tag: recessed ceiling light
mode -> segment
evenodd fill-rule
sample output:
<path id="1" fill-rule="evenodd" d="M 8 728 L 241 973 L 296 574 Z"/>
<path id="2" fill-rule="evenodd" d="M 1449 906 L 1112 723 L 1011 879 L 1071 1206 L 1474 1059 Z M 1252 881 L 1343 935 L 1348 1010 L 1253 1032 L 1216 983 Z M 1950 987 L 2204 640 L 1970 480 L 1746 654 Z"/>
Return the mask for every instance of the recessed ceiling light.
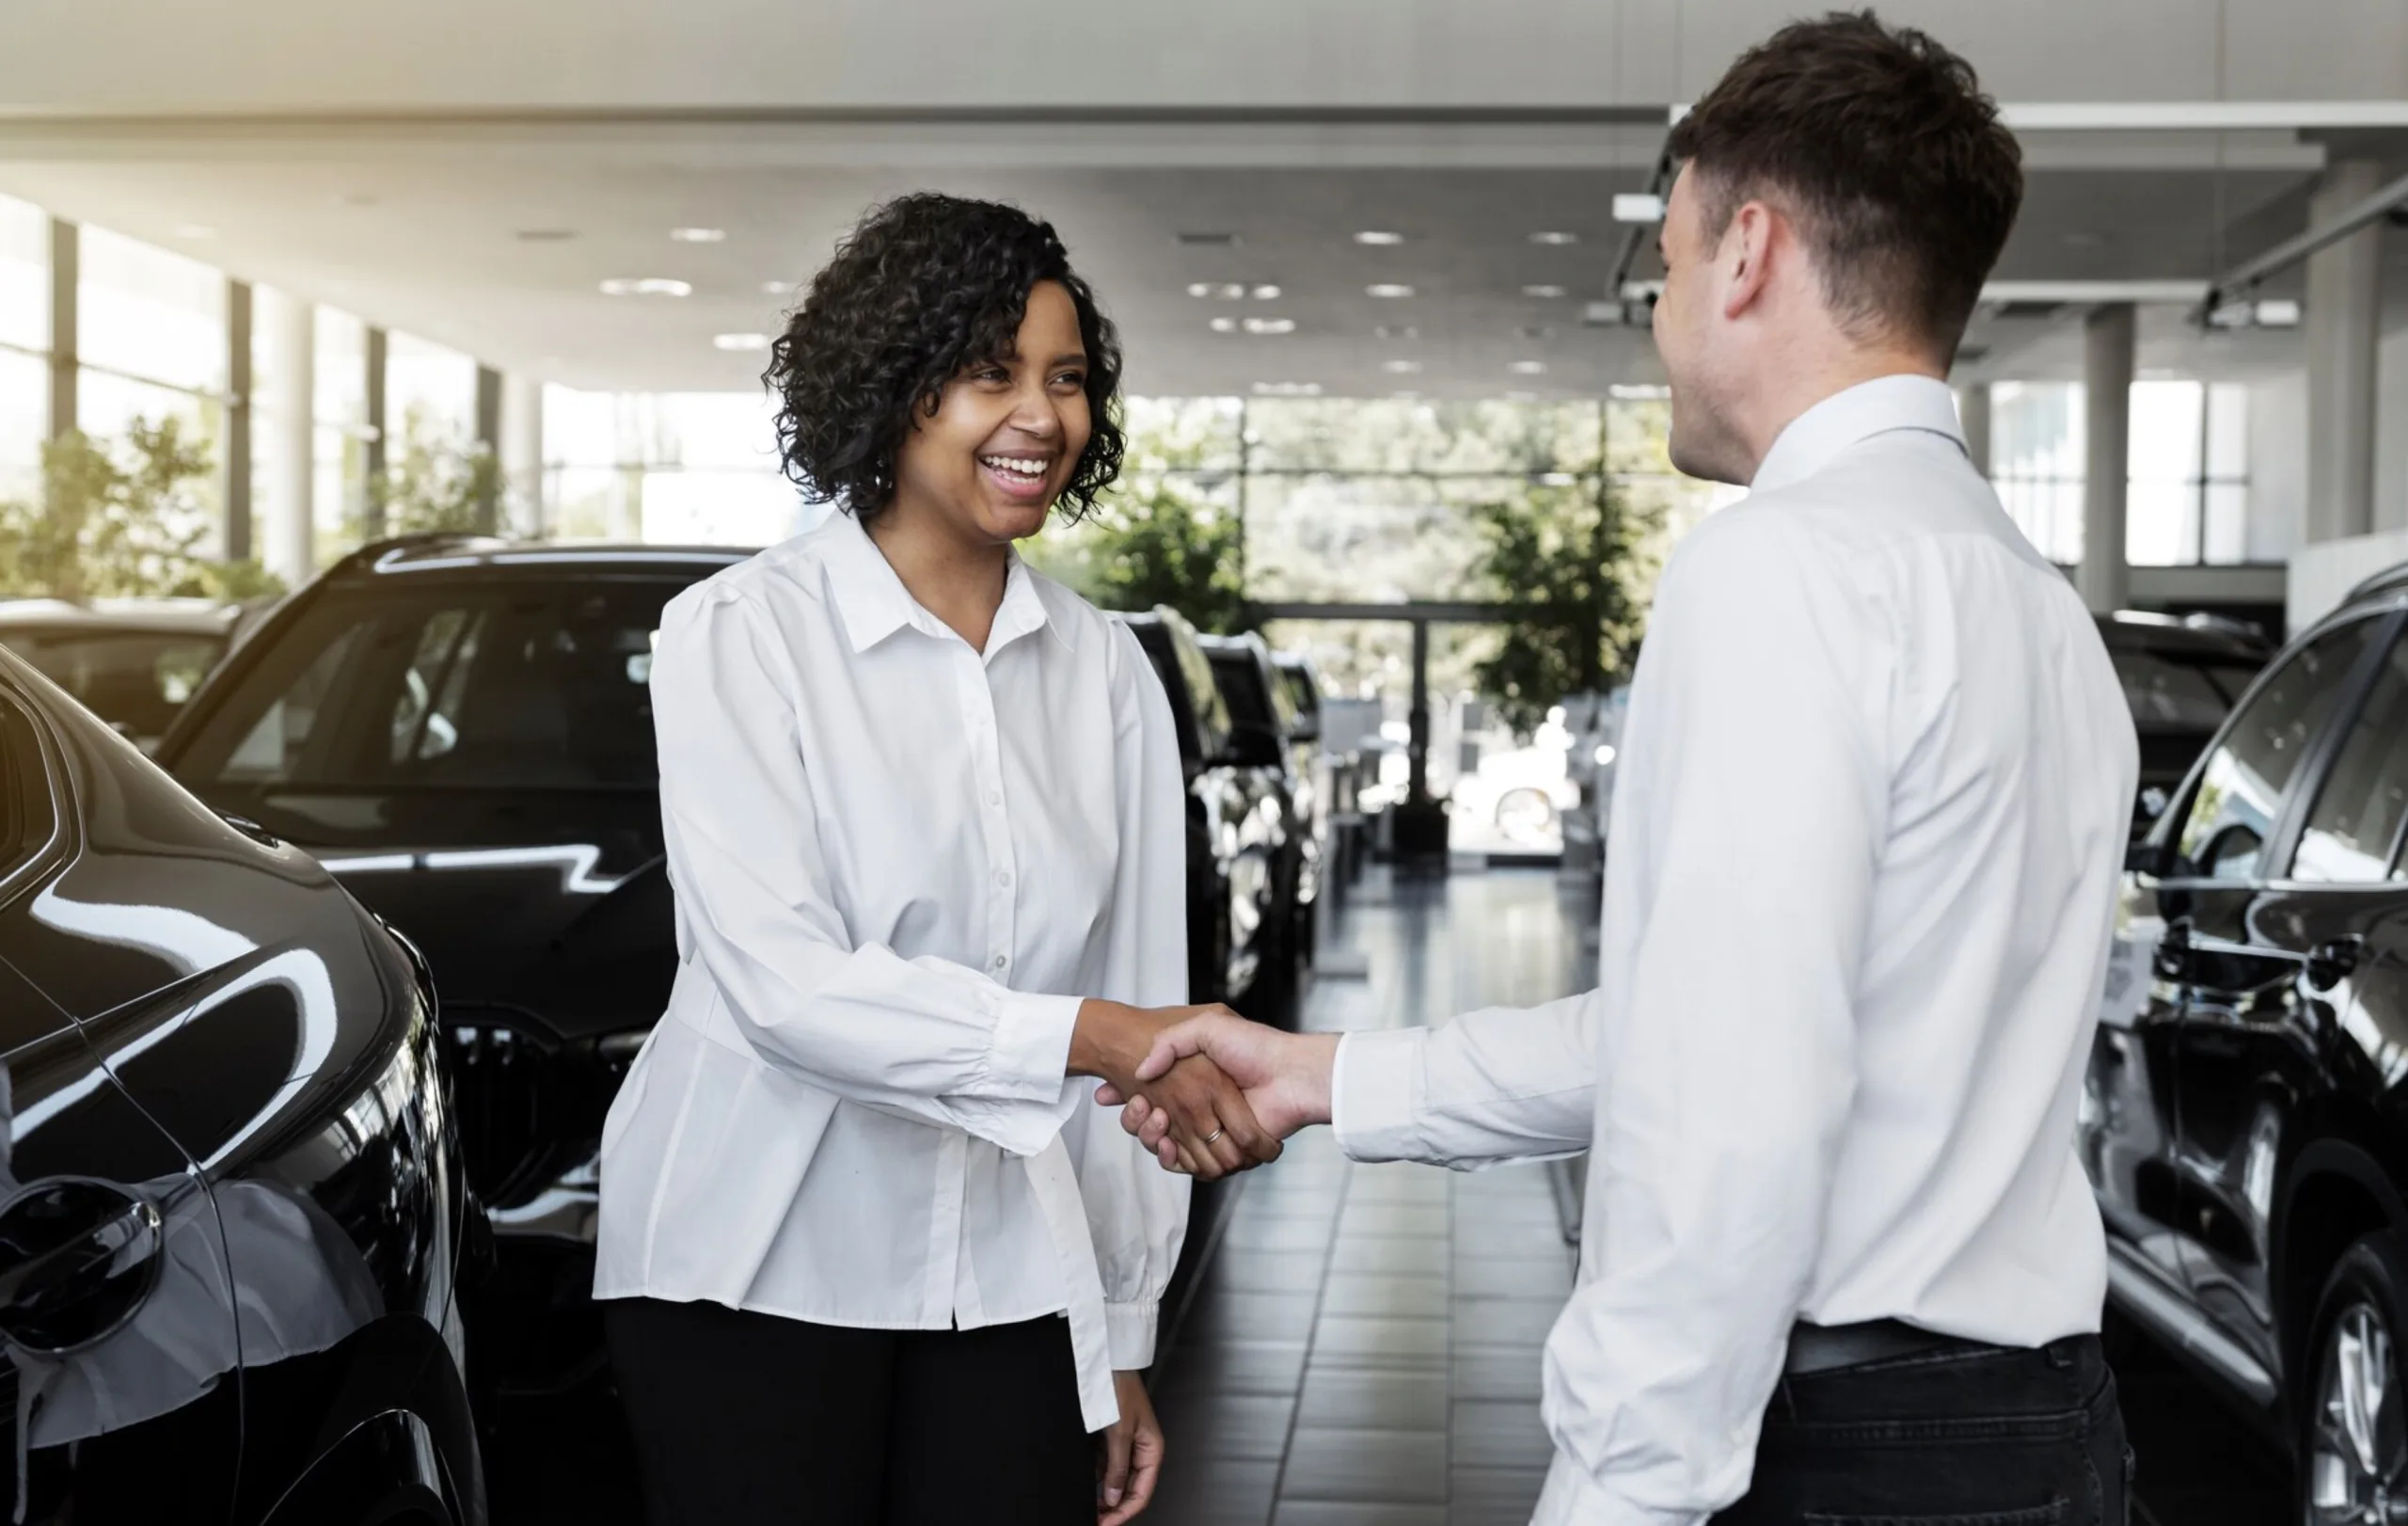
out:
<path id="1" fill-rule="evenodd" d="M 1406 325 L 1382 325 L 1375 327 L 1374 334 L 1380 339 L 1393 341 L 1411 341 L 1418 338 L 1418 326 Z"/>
<path id="2" fill-rule="evenodd" d="M 1366 287 L 1366 293 L 1370 297 L 1385 299 L 1397 299 L 1411 298 L 1416 294 L 1415 288 L 1409 284 L 1394 283 L 1375 283 Z"/>
<path id="3" fill-rule="evenodd" d="M 1230 282 L 1195 282 L 1187 286 L 1187 293 L 1192 297 L 1199 299 L 1234 301 L 1243 299 L 1247 293 L 1244 284 Z"/>
<path id="4" fill-rule="evenodd" d="M 184 223 L 174 226 L 172 232 L 176 238 L 191 241 L 204 241 L 217 238 L 217 231 L 214 227 L 197 223 Z"/>
<path id="5" fill-rule="evenodd" d="M 791 280 L 778 279 L 771 279 L 761 282 L 761 290 L 765 294 L 775 295 L 790 295 L 797 288 L 797 283 Z"/>
<path id="6" fill-rule="evenodd" d="M 1509 368 L 1512 373 L 1522 375 L 1537 375 L 1545 374 L 1547 368 L 1545 361 L 1530 359 L 1523 359 L 1512 362 Z"/>
<path id="7" fill-rule="evenodd" d="M 1264 283 L 1254 285 L 1249 294 L 1254 300 L 1272 301 L 1279 299 L 1282 294 L 1282 289 L 1276 284 Z"/>
<path id="8" fill-rule="evenodd" d="M 1663 222 L 1665 215 L 1665 198 L 1653 193 L 1621 193 L 1613 197 L 1611 205 L 1612 216 L 1617 223 L 1627 225 L 1650 225 Z"/>
<path id="9" fill-rule="evenodd" d="M 718 350 L 733 352 L 753 352 L 767 350 L 769 345 L 769 336 L 757 332 L 715 334 L 713 343 Z"/>
<path id="10" fill-rule="evenodd" d="M 1255 395 L 1297 397 L 1321 396 L 1323 389 L 1322 384 L 1315 382 L 1267 382 L 1258 381 L 1251 386 Z"/>
<path id="11" fill-rule="evenodd" d="M 1542 283 L 1526 285 L 1522 290 L 1526 297 L 1544 300 L 1559 299 L 1566 295 L 1566 288 L 1559 284 Z"/>
<path id="12" fill-rule="evenodd" d="M 1243 326 L 1247 333 L 1259 335 L 1282 335 L 1293 332 L 1296 326 L 1295 319 L 1285 317 L 1250 317 L 1244 319 Z"/>
<path id="13" fill-rule="evenodd" d="M 1221 247 L 1233 246 L 1238 243 L 1238 236 L 1232 232 L 1217 231 L 1181 231 L 1175 235 L 1177 244 L 1186 246 Z"/>
<path id="14" fill-rule="evenodd" d="M 516 230 L 514 236 L 519 241 L 535 243 L 569 241 L 577 236 L 572 230 L 539 228 Z"/>
<path id="15" fill-rule="evenodd" d="M 1385 362 L 1384 368 L 1387 373 L 1395 374 L 1414 374 L 1422 371 L 1423 365 L 1419 360 L 1399 358 Z"/>
<path id="16" fill-rule="evenodd" d="M 614 296 L 641 296 L 655 295 L 683 297 L 691 294 L 690 283 L 679 279 L 665 278 L 610 278 L 600 282 L 600 289 L 604 294 Z"/>
<path id="17" fill-rule="evenodd" d="M 1238 321 L 1232 316 L 1217 316 L 1210 320 L 1210 327 L 1214 333 L 1230 334 L 1238 332 Z"/>
<path id="18" fill-rule="evenodd" d="M 1576 246 L 1579 241 L 1579 236 L 1576 232 L 1562 230 L 1544 230 L 1532 232 L 1529 241 L 1535 245 L 1553 246 Z"/>
<path id="19" fill-rule="evenodd" d="M 1398 231 L 1370 230 L 1358 231 L 1353 235 L 1354 241 L 1359 245 L 1374 246 L 1391 246 L 1400 245 L 1404 242 L 1404 236 Z"/>
<path id="20" fill-rule="evenodd" d="M 705 227 L 679 227 L 671 229 L 669 236 L 674 241 L 692 244 L 713 244 L 723 242 L 727 235 L 723 229 Z"/>

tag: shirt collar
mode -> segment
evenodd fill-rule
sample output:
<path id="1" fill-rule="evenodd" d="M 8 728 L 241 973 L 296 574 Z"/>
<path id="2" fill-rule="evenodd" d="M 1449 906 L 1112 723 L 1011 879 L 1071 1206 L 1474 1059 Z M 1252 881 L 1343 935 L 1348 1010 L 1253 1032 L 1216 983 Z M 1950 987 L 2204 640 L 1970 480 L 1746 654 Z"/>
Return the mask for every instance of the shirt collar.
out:
<path id="1" fill-rule="evenodd" d="M 1965 443 L 1952 391 L 1944 382 L 1924 375 L 1895 374 L 1866 381 L 1830 396 L 1804 412 L 1784 428 L 1764 458 L 1751 485 L 1751 492 L 1779 488 L 1816 474 L 1846 450 L 1877 435 L 1909 428 L 1941 435 L 1964 451 Z"/>
<path id="2" fill-rule="evenodd" d="M 863 652 L 907 626 L 949 640 L 957 635 L 917 603 L 858 518 L 842 509 L 832 512 L 825 562 L 829 586 L 854 652 Z M 1041 628 L 1052 632 L 1067 648 L 1075 644 L 1070 623 L 1054 618 L 1034 575 L 1015 549 L 1009 556 L 1006 590 L 990 634 L 986 655 L 991 655 L 1012 641 Z"/>

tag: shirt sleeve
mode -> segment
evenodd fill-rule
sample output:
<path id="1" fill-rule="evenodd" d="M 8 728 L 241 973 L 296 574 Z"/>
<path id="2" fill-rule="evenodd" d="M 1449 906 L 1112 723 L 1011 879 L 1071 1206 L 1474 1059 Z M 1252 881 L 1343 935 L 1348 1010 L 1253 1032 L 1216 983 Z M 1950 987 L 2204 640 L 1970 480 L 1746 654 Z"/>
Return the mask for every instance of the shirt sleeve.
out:
<path id="1" fill-rule="evenodd" d="M 1441 1027 L 1351 1033 L 1341 1040 L 1332 1079 L 1332 1122 L 1340 1149 L 1357 1161 L 1411 1161 L 1469 1170 L 1509 1162 L 1560 1158 L 1591 1148 L 1595 1105 L 1598 995 L 1594 991 L 1532 1009 L 1492 1009 L 1458 1016 Z"/>
<path id="2" fill-rule="evenodd" d="M 1171 715 L 1160 683 L 1128 629 L 1114 621 L 1110 633 L 1115 645 L 1116 777 L 1120 850 L 1110 914 L 1101 997 L 1144 1007 L 1184 1006 L 1187 990 L 1184 783 Z M 1093 1082 L 1080 1084 L 1083 1103 L 1063 1130 L 1078 1177 L 1104 1291 L 1107 1343 L 1115 1370 L 1140 1370 L 1152 1364 L 1159 1308 L 1186 1234 L 1190 1180 L 1167 1170 L 1118 1124 L 1118 1112 L 1092 1105 Z"/>
<path id="3" fill-rule="evenodd" d="M 1080 1099 L 1066 1073 L 1079 997 L 1016 993 L 976 969 L 933 958 L 905 960 L 881 944 L 852 945 L 836 907 L 799 734 L 798 680 L 790 658 L 764 617 L 733 589 L 709 584 L 666 612 L 650 681 L 657 734 L 663 824 L 681 960 L 705 963 L 737 1029 L 760 1058 L 853 1102 L 978 1136 L 1017 1155 L 1034 1154 L 1051 1141 Z"/>
<path id="4" fill-rule="evenodd" d="M 1886 681 L 1870 603 L 1804 539 L 1766 516 L 1734 510 L 1695 533 L 1664 580 L 1637 683 L 1622 788 L 1640 791 L 1649 878 L 1639 887 L 1627 1012 L 1616 1012 L 1599 1069 L 1603 1090 L 1592 1168 L 1592 1272 L 1556 1328 L 1545 1362 L 1545 1411 L 1558 1447 L 1576 1463 L 1596 1520 L 1699 1523 L 1746 1492 L 1760 1424 L 1817 1255 L 1836 1149 L 1855 1091 L 1854 1000 L 1888 799 L 1887 769 L 1869 739 Z"/>

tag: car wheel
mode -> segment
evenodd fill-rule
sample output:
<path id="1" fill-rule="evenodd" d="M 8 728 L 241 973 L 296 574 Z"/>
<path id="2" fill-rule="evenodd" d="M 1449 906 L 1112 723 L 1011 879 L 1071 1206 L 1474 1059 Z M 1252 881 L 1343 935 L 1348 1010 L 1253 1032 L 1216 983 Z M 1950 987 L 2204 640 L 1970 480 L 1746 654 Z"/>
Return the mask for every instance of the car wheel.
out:
<path id="1" fill-rule="evenodd" d="M 2314 1320 L 2294 1409 L 2299 1429 L 2301 1519 L 2306 1526 L 2332 1526 L 2408 1518 L 2408 1390 L 2402 1386 L 2400 1339 L 2408 1325 L 2402 1318 L 2403 1295 L 2408 1295 L 2408 1260 L 2396 1234 L 2384 1232 L 2365 1236 L 2345 1254 L 2328 1280 Z"/>

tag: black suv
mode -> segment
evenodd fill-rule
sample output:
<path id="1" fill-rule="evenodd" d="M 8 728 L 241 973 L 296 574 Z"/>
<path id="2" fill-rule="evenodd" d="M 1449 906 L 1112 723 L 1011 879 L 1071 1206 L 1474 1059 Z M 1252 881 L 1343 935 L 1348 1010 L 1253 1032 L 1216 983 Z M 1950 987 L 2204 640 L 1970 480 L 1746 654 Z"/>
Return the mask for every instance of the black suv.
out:
<path id="1" fill-rule="evenodd" d="M 666 1005 L 675 962 L 648 683 L 654 638 L 667 600 L 747 553 L 721 548 L 540 547 L 438 535 L 364 548 L 286 602 L 203 687 L 157 750 L 160 761 L 199 797 L 305 848 L 423 949 L 444 993 L 444 1047 L 458 1097 L 469 1180 L 490 1213 L 500 1255 L 483 1296 L 497 1312 L 477 1334 L 503 1391 L 547 1391 L 573 1386 L 597 1368 L 603 1352 L 591 1302 L 600 1123 L 626 1066 Z"/>
<path id="2" fill-rule="evenodd" d="M 1263 974 L 1258 977 L 1262 1007 L 1282 1017 L 1294 1001 L 1299 975 L 1310 950 L 1310 926 L 1320 884 L 1322 845 L 1316 833 L 1314 787 L 1309 751 L 1297 741 L 1299 716 L 1291 691 L 1261 637 L 1251 633 L 1233 636 L 1198 635 L 1233 723 L 1233 750 L 1248 758 L 1277 759 L 1271 769 L 1277 844 L 1275 866 L 1275 915 L 1265 946 Z"/>
<path id="3" fill-rule="evenodd" d="M 474 1526 L 486 1511 L 464 1371 L 466 1339 L 453 1290 L 465 1246 L 482 1240 L 460 1170 L 438 1056 L 435 991 L 423 962 L 306 855 L 248 822 L 222 819 L 24 660 L 0 652 L 0 1423 L 13 1520 L 45 1526 L 167 1522 L 309 1526 L 331 1521 Z"/>
<path id="4" fill-rule="evenodd" d="M 2246 692 L 2131 859 L 2081 1112 L 2080 1149 L 2108 1226 L 2112 1301 L 2196 1363 L 2287 1444 L 2297 1462 L 2302 1522 L 2396 1519 L 2408 1499 L 2408 1380 L 2400 1343 L 2408 1340 L 2408 567 L 2364 584 L 2337 612 L 2287 648 Z"/>
<path id="5" fill-rule="evenodd" d="M 1279 777 L 1285 767 L 1285 739 L 1238 728 L 1198 637 L 1188 621 L 1165 606 L 1148 613 L 1123 615 L 1166 689 L 1188 785 L 1188 829 L 1190 995 L 1193 1002 L 1224 1001 L 1266 1019 L 1282 1017 L 1275 946 L 1285 940 L 1278 865 L 1286 850 Z"/>
<path id="6" fill-rule="evenodd" d="M 2144 836 L 2243 691 L 2263 668 L 2272 649 L 2256 630 L 2215 620 L 2121 612 L 2098 618 L 2100 633 L 2131 710 L 2140 745 L 2139 792 L 2133 820 L 2133 837 Z"/>

